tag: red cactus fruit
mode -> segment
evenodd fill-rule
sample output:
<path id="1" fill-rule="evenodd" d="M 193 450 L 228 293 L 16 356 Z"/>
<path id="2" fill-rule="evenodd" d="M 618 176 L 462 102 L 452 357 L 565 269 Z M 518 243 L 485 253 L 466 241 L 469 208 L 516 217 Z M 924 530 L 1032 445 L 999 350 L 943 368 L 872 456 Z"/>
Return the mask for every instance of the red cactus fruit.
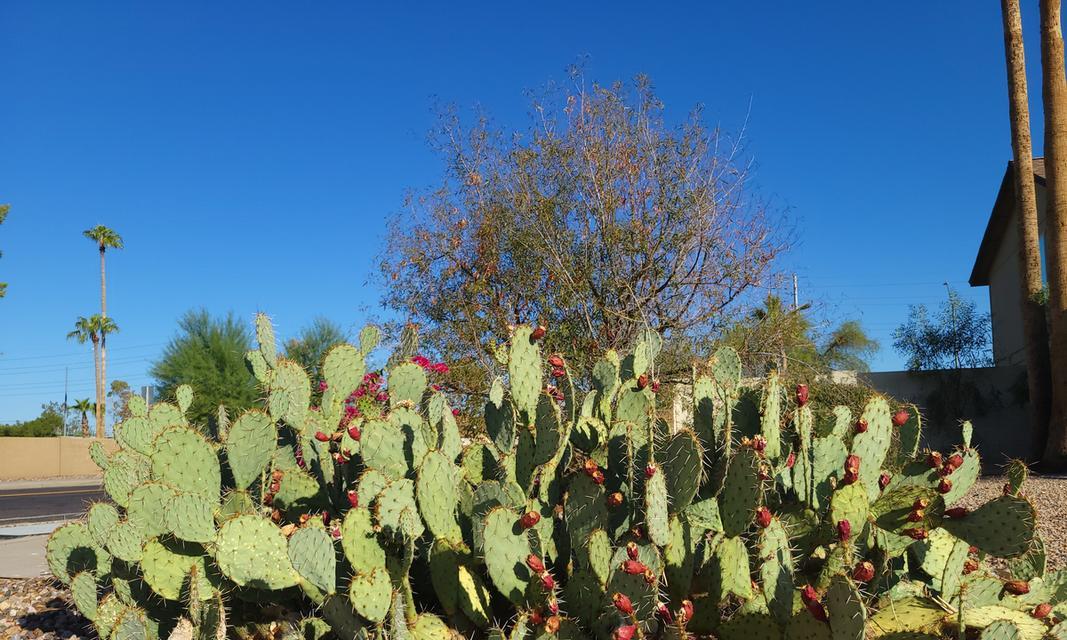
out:
<path id="1" fill-rule="evenodd" d="M 594 472 L 599 470 L 599 465 L 591 458 L 584 460 L 583 467 L 584 472 L 588 475 L 592 475 Z"/>
<path id="2" fill-rule="evenodd" d="M 540 574 L 545 571 L 545 566 L 541 558 L 535 554 L 530 554 L 527 558 L 526 563 L 529 569 L 535 573 Z"/>
<path id="3" fill-rule="evenodd" d="M 548 604 L 548 608 L 550 612 L 554 615 L 559 613 L 559 607 L 558 600 L 554 597 L 550 597 Z"/>
<path id="4" fill-rule="evenodd" d="M 842 477 L 841 484 L 844 485 L 849 485 L 855 483 L 858 479 L 858 473 L 851 471 L 846 470 Z"/>
<path id="5" fill-rule="evenodd" d="M 855 432 L 858 434 L 864 433 L 868 431 L 869 426 L 867 421 L 861 418 L 854 424 Z"/>
<path id="6" fill-rule="evenodd" d="M 605 481 L 605 474 L 600 470 L 598 469 L 592 473 L 591 477 L 595 484 L 599 485 L 603 485 Z"/>
<path id="7" fill-rule="evenodd" d="M 660 383 L 658 379 L 652 381 L 650 388 L 653 393 L 658 393 L 660 389 Z"/>
<path id="8" fill-rule="evenodd" d="M 1015 595 L 1023 595 L 1029 593 L 1030 589 L 1028 582 L 1021 580 L 1009 580 L 1004 583 L 1004 590 L 1009 593 Z"/>
<path id="9" fill-rule="evenodd" d="M 765 529 L 770 526 L 772 519 L 772 513 L 766 506 L 761 506 L 756 509 L 756 520 L 759 526 Z"/>
<path id="10" fill-rule="evenodd" d="M 904 425 L 908 420 L 910 416 L 909 412 L 906 409 L 902 408 L 893 414 L 892 419 L 892 424 L 896 427 L 900 427 Z"/>
<path id="11" fill-rule="evenodd" d="M 828 622 L 828 617 L 824 606 L 819 602 L 813 602 L 806 605 L 806 608 L 813 617 L 821 622 Z"/>
<path id="12" fill-rule="evenodd" d="M 907 536 L 915 540 L 925 540 L 928 536 L 928 532 L 923 528 L 910 528 L 902 530 L 902 533 Z"/>
<path id="13" fill-rule="evenodd" d="M 637 560 L 629 559 L 622 563 L 621 567 L 624 572 L 631 575 L 642 575 L 647 569 L 646 565 Z"/>
<path id="14" fill-rule="evenodd" d="M 943 463 L 943 457 L 941 453 L 937 451 L 932 451 L 928 453 L 926 460 L 928 466 L 933 469 L 936 469 L 941 467 Z"/>
<path id="15" fill-rule="evenodd" d="M 623 625 L 614 629 L 612 636 L 613 640 L 632 640 L 636 632 L 636 625 Z"/>
<path id="16" fill-rule="evenodd" d="M 549 365 L 555 368 L 564 368 L 565 364 L 564 360 L 560 354 L 554 354 L 549 356 L 548 360 Z"/>
<path id="17" fill-rule="evenodd" d="M 535 625 L 540 625 L 544 620 L 542 613 L 538 610 L 534 610 L 530 612 L 530 622 Z"/>
<path id="18" fill-rule="evenodd" d="M 645 468 L 645 478 L 652 478 L 656 474 L 657 470 L 657 466 L 653 463 L 649 463 Z"/>
<path id="19" fill-rule="evenodd" d="M 645 581 L 648 585 L 655 586 L 658 582 L 658 578 L 654 572 L 650 569 L 646 569 L 643 575 Z"/>
<path id="20" fill-rule="evenodd" d="M 627 543 L 626 548 L 627 555 L 630 560 L 637 560 L 639 557 L 639 548 L 637 544 L 631 541 Z"/>
<path id="21" fill-rule="evenodd" d="M 969 546 L 968 553 L 971 555 L 976 555 L 979 553 L 979 549 L 976 546 L 973 545 Z"/>
<path id="22" fill-rule="evenodd" d="M 818 594 L 816 590 L 809 584 L 803 588 L 801 593 L 802 601 L 806 604 L 813 602 L 818 602 L 820 599 Z"/>
<path id="23" fill-rule="evenodd" d="M 957 519 L 965 517 L 969 514 L 969 509 L 965 507 L 953 507 L 945 510 L 945 516 L 953 519 Z"/>
<path id="24" fill-rule="evenodd" d="M 765 451 L 767 444 L 766 439 L 760 435 L 756 435 L 750 442 L 752 449 L 761 454 Z"/>
<path id="25" fill-rule="evenodd" d="M 617 507 L 623 504 L 624 500 L 624 495 L 620 492 L 615 492 L 607 495 L 607 503 L 609 507 Z"/>
<path id="26" fill-rule="evenodd" d="M 971 573 L 979 568 L 979 563 L 973 559 L 969 558 L 965 561 L 962 572 L 965 576 L 966 575 Z"/>
<path id="27" fill-rule="evenodd" d="M 530 338 L 531 342 L 534 342 L 540 340 L 545 336 L 546 332 L 546 327 L 542 325 L 539 325 L 531 331 Z"/>
<path id="28" fill-rule="evenodd" d="M 839 541 L 844 542 L 848 540 L 851 536 L 852 531 L 850 522 L 847 520 L 840 520 L 836 526 L 837 533 Z"/>
<path id="29" fill-rule="evenodd" d="M 915 500 L 912 505 L 912 510 L 924 509 L 928 507 L 930 503 L 928 499 L 919 497 Z"/>
<path id="30" fill-rule="evenodd" d="M 355 490 L 348 490 L 346 496 L 351 508 L 358 508 L 359 502 L 358 495 Z"/>
<path id="31" fill-rule="evenodd" d="M 864 561 L 857 564 L 854 569 L 852 575 L 853 579 L 859 582 L 868 582 L 874 578 L 875 569 L 873 564 L 868 561 Z"/>
<path id="32" fill-rule="evenodd" d="M 794 467 L 796 461 L 796 457 L 795 452 L 791 451 L 788 456 L 785 463 L 786 467 L 790 469 Z"/>
<path id="33" fill-rule="evenodd" d="M 657 603 L 657 614 L 667 623 L 671 623 L 673 620 L 673 615 L 670 610 L 666 603 Z"/>
<path id="34" fill-rule="evenodd" d="M 544 628 L 545 632 L 551 635 L 556 633 L 559 629 L 561 622 L 561 618 L 557 615 L 552 615 L 546 620 L 544 624 Z"/>
<path id="35" fill-rule="evenodd" d="M 891 475 L 887 472 L 883 471 L 880 475 L 878 480 L 879 488 L 883 491 L 887 487 L 891 480 Z"/>
<path id="36" fill-rule="evenodd" d="M 938 487 L 938 491 L 943 494 L 946 494 L 952 490 L 953 482 L 948 478 L 941 478 Z"/>
<path id="37" fill-rule="evenodd" d="M 853 454 L 847 457 L 845 463 L 844 468 L 846 472 L 850 472 L 857 475 L 860 469 L 861 461 L 859 456 Z"/>
<path id="38" fill-rule="evenodd" d="M 627 595 L 617 592 L 612 595 L 613 604 L 620 613 L 628 616 L 633 615 L 634 611 L 633 605 L 631 600 Z"/>
<path id="39" fill-rule="evenodd" d="M 795 395 L 798 407 L 803 407 L 808 403 L 809 395 L 809 389 L 807 384 L 799 384 L 796 386 Z"/>
<path id="40" fill-rule="evenodd" d="M 637 389 L 642 390 L 646 388 L 649 382 L 647 374 L 641 374 L 637 379 Z"/>
<path id="41" fill-rule="evenodd" d="M 350 425 L 347 430 L 349 436 L 352 440 L 359 441 L 361 438 L 361 432 L 358 426 L 354 425 Z"/>
<path id="42" fill-rule="evenodd" d="M 949 468 L 953 471 L 957 469 L 962 465 L 964 461 L 962 455 L 955 453 L 950 455 L 945 462 L 945 466 Z"/>
<path id="43" fill-rule="evenodd" d="M 686 599 L 681 602 L 681 607 L 679 611 L 679 618 L 683 623 L 692 619 L 694 610 L 692 600 Z"/>
<path id="44" fill-rule="evenodd" d="M 326 442 L 330 440 L 329 436 L 321 431 L 317 431 L 314 436 L 316 440 L 322 442 Z"/>
<path id="45" fill-rule="evenodd" d="M 542 587 L 546 590 L 551 591 L 555 588 L 555 582 L 553 576 L 547 572 L 543 572 L 540 577 Z"/>
<path id="46" fill-rule="evenodd" d="M 770 476 L 769 471 L 766 465 L 761 464 L 758 471 L 758 477 L 761 482 L 765 482 L 770 480 Z"/>
<path id="47" fill-rule="evenodd" d="M 1042 603 L 1034 607 L 1034 608 L 1031 612 L 1031 616 L 1037 619 L 1043 619 L 1048 616 L 1052 609 L 1052 605 L 1049 603 Z"/>
<path id="48" fill-rule="evenodd" d="M 566 376 L 566 371 L 561 368 L 553 368 L 551 373 L 552 377 L 557 378 L 562 378 Z"/>
<path id="49" fill-rule="evenodd" d="M 520 525 L 522 529 L 529 529 L 537 525 L 541 518 L 540 514 L 535 511 L 528 511 L 520 517 Z"/>
<path id="50" fill-rule="evenodd" d="M 907 517 L 907 521 L 914 523 L 923 521 L 925 517 L 925 512 L 920 509 L 918 510 L 914 510 L 909 513 Z"/>

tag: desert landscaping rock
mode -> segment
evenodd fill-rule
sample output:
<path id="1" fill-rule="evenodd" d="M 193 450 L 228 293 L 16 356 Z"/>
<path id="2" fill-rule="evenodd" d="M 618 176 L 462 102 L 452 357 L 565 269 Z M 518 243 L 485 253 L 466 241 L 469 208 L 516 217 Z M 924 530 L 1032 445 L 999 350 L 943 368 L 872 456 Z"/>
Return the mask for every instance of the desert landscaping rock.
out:
<path id="1" fill-rule="evenodd" d="M 0 640 L 46 640 L 96 637 L 89 621 L 77 612 L 70 601 L 70 594 L 62 585 L 50 578 L 30 579 L 0 579 Z"/>

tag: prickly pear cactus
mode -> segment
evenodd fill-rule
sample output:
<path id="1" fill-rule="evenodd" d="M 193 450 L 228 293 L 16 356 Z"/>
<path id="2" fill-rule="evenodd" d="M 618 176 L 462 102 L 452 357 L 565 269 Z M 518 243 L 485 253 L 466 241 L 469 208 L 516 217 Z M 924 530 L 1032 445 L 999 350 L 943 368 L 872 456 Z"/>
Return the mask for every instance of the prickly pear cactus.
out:
<path id="1" fill-rule="evenodd" d="M 102 638 L 246 638 L 277 634 L 285 638 L 454 640 L 462 636 L 503 640 L 620 640 L 706 636 L 741 640 L 922 638 L 964 633 L 987 638 L 1067 637 L 1054 622 L 1067 616 L 1067 573 L 1049 572 L 1025 488 L 1026 466 L 1013 463 L 1005 494 L 971 511 L 956 505 L 976 481 L 981 464 L 967 424 L 953 452 L 920 452 L 922 420 L 914 406 L 898 408 L 875 396 L 858 417 L 838 406 L 830 423 L 816 425 L 807 388 L 787 390 L 774 372 L 758 383 L 743 378 L 738 354 L 724 347 L 692 371 L 692 423 L 667 426 L 657 405 L 659 336 L 645 331 L 629 353 L 607 352 L 587 375 L 570 370 L 564 355 L 541 353 L 545 327 L 517 326 L 508 343 L 492 347 L 499 364 L 481 416 L 456 417 L 453 405 L 468 399 L 446 395 L 448 366 L 418 355 L 417 332 L 409 329 L 385 370 L 368 370 L 368 358 L 380 347 L 377 329 L 365 329 L 359 346 L 341 345 L 326 353 L 317 390 L 299 365 L 278 356 L 271 321 L 261 313 L 255 323 L 259 347 L 246 355 L 264 396 L 263 406 L 224 419 L 215 437 L 207 437 L 184 417 L 196 391 L 183 386 L 174 405 L 131 406 L 131 417 L 116 428 L 119 451 L 92 450 L 111 501 L 91 506 L 84 520 L 58 528 L 47 545 L 48 564 Z M 986 561 L 1001 558 L 1012 575 L 1005 581 Z M 473 437 L 461 438 L 460 419 Z"/>

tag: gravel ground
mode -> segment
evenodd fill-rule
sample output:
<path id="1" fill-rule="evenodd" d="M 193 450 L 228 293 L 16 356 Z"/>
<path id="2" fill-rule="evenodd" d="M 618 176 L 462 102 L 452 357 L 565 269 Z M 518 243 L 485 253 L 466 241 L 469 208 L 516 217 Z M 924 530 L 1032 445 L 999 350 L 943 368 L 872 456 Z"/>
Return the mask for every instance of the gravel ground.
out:
<path id="1" fill-rule="evenodd" d="M 1067 513 L 1067 478 L 1059 477 L 1040 477 L 1032 475 L 1023 486 L 1023 494 L 1035 505 L 1038 515 L 1038 531 L 1045 545 L 1049 570 L 1067 567 L 1067 528 L 1064 524 Z M 959 502 L 960 505 L 974 508 L 985 502 L 1002 494 L 1002 488 L 1006 479 L 998 476 L 988 476 L 980 479 L 967 497 Z"/>
<path id="2" fill-rule="evenodd" d="M 0 640 L 23 640 L 40 639 L 45 640 L 96 637 L 88 620 L 77 613 L 70 601 L 69 594 L 62 585 L 48 578 L 32 579 L 0 579 Z"/>

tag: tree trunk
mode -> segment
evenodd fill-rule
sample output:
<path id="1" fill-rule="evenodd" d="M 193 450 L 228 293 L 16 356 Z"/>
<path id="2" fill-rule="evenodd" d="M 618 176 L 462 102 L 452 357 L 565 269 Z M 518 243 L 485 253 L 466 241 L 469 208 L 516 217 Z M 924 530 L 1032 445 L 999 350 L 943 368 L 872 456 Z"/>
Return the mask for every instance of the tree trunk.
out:
<path id="1" fill-rule="evenodd" d="M 97 402 L 94 408 L 96 423 L 96 437 L 101 438 L 105 437 L 103 415 L 101 411 L 100 394 L 101 364 L 100 366 L 100 338 L 93 339 L 94 355 L 94 363 L 96 382 L 96 396 Z"/>
<path id="2" fill-rule="evenodd" d="M 97 395 L 98 432 L 97 437 L 105 437 L 106 407 L 106 334 L 102 332 L 101 337 L 100 367 L 96 391 Z M 107 318 L 106 295 L 106 287 L 105 248 L 102 244 L 99 248 L 100 258 L 101 290 L 101 316 L 105 321 Z"/>
<path id="3" fill-rule="evenodd" d="M 82 433 L 82 437 L 87 438 L 90 436 L 89 423 L 87 413 L 83 411 L 81 413 Z"/>
<path id="4" fill-rule="evenodd" d="M 1048 423 L 1050 407 L 1050 381 L 1048 335 L 1044 309 L 1038 299 L 1042 291 L 1038 217 L 1032 157 L 1032 150 L 1023 36 L 1019 0 L 1002 0 L 1002 10 L 1009 99 L 1010 123 L 1013 154 L 1015 197 L 1020 248 L 1019 253 L 1021 298 L 1029 396 L 1029 414 L 1031 429 L 1031 455 L 1033 461 L 1041 460 L 1048 436 Z"/>
<path id="5" fill-rule="evenodd" d="M 1045 225 L 1045 256 L 1049 290 L 1048 316 L 1050 339 L 1050 354 L 1052 402 L 1047 446 L 1043 460 L 1052 468 L 1067 468 L 1067 306 L 1067 202 L 1067 81 L 1064 63 L 1064 46 L 1061 28 L 1061 0 L 1040 0 L 1041 11 L 1043 100 L 1045 128 L 1045 159 L 1047 194 L 1047 205 Z"/>

